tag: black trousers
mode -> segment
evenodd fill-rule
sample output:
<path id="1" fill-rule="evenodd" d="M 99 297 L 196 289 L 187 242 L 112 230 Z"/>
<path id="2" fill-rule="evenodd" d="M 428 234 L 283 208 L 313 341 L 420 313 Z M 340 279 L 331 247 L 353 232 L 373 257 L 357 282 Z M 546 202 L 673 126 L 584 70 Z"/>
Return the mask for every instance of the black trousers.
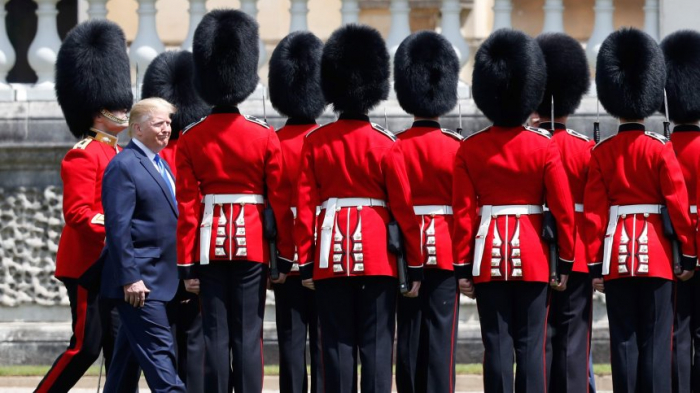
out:
<path id="1" fill-rule="evenodd" d="M 175 298 L 168 305 L 168 315 L 173 333 L 177 359 L 177 371 L 180 378 L 185 385 L 188 393 L 204 393 L 204 341 L 202 331 L 202 319 L 199 298 L 196 294 L 187 293 L 181 281 Z"/>
<path id="2" fill-rule="evenodd" d="M 323 386 L 326 393 L 347 393 L 355 391 L 355 370 L 358 351 L 361 365 L 361 377 L 360 388 L 362 393 L 390 393 L 392 384 L 392 360 L 397 288 L 397 280 L 391 277 L 381 276 L 369 276 L 365 277 L 347 277 L 326 279 L 315 281 L 319 320 L 321 329 Z"/>
<path id="3" fill-rule="evenodd" d="M 320 386 L 322 381 L 319 369 L 321 354 L 318 333 L 318 320 L 314 292 L 302 286 L 300 276 L 288 276 L 284 284 L 274 284 L 276 321 L 280 360 L 279 367 L 279 383 L 280 393 L 305 393 L 309 391 L 307 372 L 307 365 L 310 365 L 311 380 L 310 387 L 311 393 L 321 392 Z M 307 364 L 306 351 L 307 333 L 309 338 L 310 359 Z"/>
<path id="4" fill-rule="evenodd" d="M 459 295 L 453 271 L 426 269 L 418 297 L 414 298 L 398 297 L 397 308 L 397 332 L 396 385 L 398 393 L 416 393 L 421 392 L 440 393 L 455 392 L 455 364 L 454 360 L 458 317 Z"/>
<path id="5" fill-rule="evenodd" d="M 675 289 L 676 311 L 674 317 L 673 346 L 672 362 L 673 366 L 672 384 L 673 392 L 678 393 L 700 392 L 700 276 L 697 271 L 694 277 L 685 282 L 677 281 Z"/>
<path id="6" fill-rule="evenodd" d="M 200 294 L 203 332 L 205 347 L 204 374 L 204 390 L 208 393 L 222 392 L 253 393 L 262 392 L 263 370 L 262 334 L 267 276 L 267 266 L 261 263 L 245 261 L 228 261 L 226 262 L 215 262 L 199 268 L 200 276 Z"/>
<path id="7" fill-rule="evenodd" d="M 515 392 L 546 392 L 545 365 L 545 338 L 548 292 L 548 283 L 518 281 L 481 283 L 476 285 L 476 297 L 481 326 L 481 330 L 485 351 L 483 364 L 485 393 L 504 392 L 513 392 L 513 362 L 515 353 L 516 370 L 515 375 Z"/>
<path id="8" fill-rule="evenodd" d="M 638 277 L 610 280 L 605 282 L 606 305 L 609 322 L 613 389 L 616 393 L 653 392 L 668 392 L 672 390 L 671 376 L 672 372 L 671 355 L 673 315 L 673 281 L 656 278 L 643 278 Z"/>
<path id="9" fill-rule="evenodd" d="M 567 285 L 567 290 L 563 292 L 551 291 L 551 298 L 548 318 L 547 337 L 548 392 L 585 393 L 589 391 L 589 370 L 590 336 L 592 317 L 592 297 L 593 291 L 590 277 L 588 273 L 571 272 Z"/>

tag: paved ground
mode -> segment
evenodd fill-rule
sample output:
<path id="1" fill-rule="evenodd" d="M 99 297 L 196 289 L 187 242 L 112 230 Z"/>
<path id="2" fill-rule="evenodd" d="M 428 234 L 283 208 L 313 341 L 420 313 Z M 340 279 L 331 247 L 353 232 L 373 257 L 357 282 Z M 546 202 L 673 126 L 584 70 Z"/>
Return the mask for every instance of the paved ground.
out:
<path id="1" fill-rule="evenodd" d="M 7 393 L 31 393 L 42 377 L 0 377 L 0 392 Z M 482 391 L 482 383 L 481 376 L 477 375 L 457 375 L 456 388 L 457 393 L 473 393 Z M 73 393 L 96 393 L 98 377 L 84 377 L 75 388 L 70 391 Z M 612 392 L 612 382 L 610 376 L 596 377 L 597 383 L 598 393 L 603 393 Z M 264 389 L 263 393 L 273 393 L 278 392 L 278 380 L 277 376 L 266 376 L 264 382 Z M 148 393 L 149 391 L 144 380 L 142 378 L 140 393 Z"/>

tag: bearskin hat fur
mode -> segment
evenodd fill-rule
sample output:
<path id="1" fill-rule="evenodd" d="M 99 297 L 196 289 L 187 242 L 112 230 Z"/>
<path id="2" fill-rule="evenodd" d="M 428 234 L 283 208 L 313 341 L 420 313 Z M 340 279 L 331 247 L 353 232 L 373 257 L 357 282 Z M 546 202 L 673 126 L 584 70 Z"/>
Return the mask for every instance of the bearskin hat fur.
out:
<path id="1" fill-rule="evenodd" d="M 629 120 L 642 119 L 651 115 L 661 107 L 663 102 L 663 91 L 666 80 L 666 69 L 663 54 L 659 46 L 652 37 L 638 29 L 630 28 L 623 28 L 609 35 L 601 46 L 598 54 L 596 68 L 596 83 L 599 100 L 608 113 L 615 117 Z"/>
<path id="2" fill-rule="evenodd" d="M 661 43 L 661 48 L 664 54 L 667 73 L 666 88 L 669 110 L 669 118 L 677 124 L 697 123 L 700 119 L 700 33 L 692 30 L 681 30 L 666 37 Z M 666 111 L 663 104 L 662 111 Z"/>
<path id="3" fill-rule="evenodd" d="M 142 90 L 142 98 L 158 97 L 164 99 L 174 105 L 177 111 L 171 115 L 172 125 L 172 132 L 171 139 L 177 139 L 181 130 L 191 123 L 200 119 L 210 113 L 210 106 L 202 99 L 194 88 L 193 79 L 193 55 L 187 51 L 168 51 L 160 54 L 149 65 L 144 75 Z"/>
<path id="4" fill-rule="evenodd" d="M 259 54 L 259 46 L 258 24 L 252 17 L 241 11 L 226 9 L 210 11 L 203 18 L 195 30 L 193 45 L 193 49 L 195 76 L 195 84 L 202 98 L 211 105 L 235 106 L 245 100 L 255 89 L 259 79 L 257 74 Z"/>
<path id="5" fill-rule="evenodd" d="M 91 20 L 75 26 L 67 35 L 58 52 L 55 68 L 55 85 L 56 95 L 71 133 L 78 138 L 84 136 L 92 125 L 94 117 L 102 110 L 129 110 L 133 102 L 130 75 L 130 65 L 126 50 L 125 36 L 121 28 L 114 23 L 106 20 Z"/>
<path id="6" fill-rule="evenodd" d="M 321 89 L 320 76 L 321 59 L 323 48 L 323 42 L 313 34 L 305 31 L 298 31 L 290 34 L 280 41 L 271 56 L 268 75 L 270 100 L 274 108 L 282 114 L 290 118 L 316 119 L 322 113 L 326 103 Z"/>
<path id="7" fill-rule="evenodd" d="M 355 24 L 348 24 L 338 29 L 333 33 L 324 46 L 321 67 L 321 85 L 326 100 L 334 106 L 334 110 L 338 112 L 345 112 L 366 113 L 380 102 L 388 97 L 390 72 L 389 65 L 389 55 L 384 41 L 378 31 L 368 26 Z"/>
<path id="8" fill-rule="evenodd" d="M 590 72 L 584 49 L 578 41 L 563 33 L 546 33 L 537 37 L 536 41 L 543 52 L 547 70 L 547 82 L 543 99 L 537 110 L 540 116 L 551 117 L 551 98 L 554 97 L 554 118 L 572 115 L 578 107 L 584 94 L 588 91 L 590 84 Z"/>
<path id="9" fill-rule="evenodd" d="M 444 37 L 437 33 L 430 31 L 420 31 L 409 36 L 399 45 L 394 58 L 394 87 L 400 105 L 406 112 L 415 116 L 430 118 L 438 117 L 450 111 L 457 104 L 457 88 L 459 80 L 459 60 L 453 47 Z"/>
<path id="10" fill-rule="evenodd" d="M 473 97 L 477 106 L 495 125 L 509 127 L 523 124 L 529 116 L 538 106 L 542 100 L 547 77 L 546 66 L 543 55 L 536 41 L 520 31 L 508 29 L 499 29 L 491 34 L 489 38 L 482 44 L 476 54 L 473 74 L 472 89 Z"/>

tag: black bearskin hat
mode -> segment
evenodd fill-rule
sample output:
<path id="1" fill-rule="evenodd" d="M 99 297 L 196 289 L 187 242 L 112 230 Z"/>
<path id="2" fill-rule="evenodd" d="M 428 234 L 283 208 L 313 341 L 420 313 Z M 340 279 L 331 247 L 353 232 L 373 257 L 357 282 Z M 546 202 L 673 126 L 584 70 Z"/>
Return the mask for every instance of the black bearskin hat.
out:
<path id="1" fill-rule="evenodd" d="M 500 29 L 492 33 L 476 52 L 472 86 L 473 97 L 478 108 L 497 126 L 515 126 L 523 124 L 540 103 L 542 99 L 546 83 L 547 75 L 544 57 L 536 41 L 520 31 L 508 29 Z"/>
<path id="2" fill-rule="evenodd" d="M 271 56 L 269 67 L 269 92 L 271 104 L 280 113 L 290 118 L 316 119 L 322 113 L 326 103 L 321 89 L 320 76 L 321 58 L 324 44 L 313 33 L 298 31 L 290 34 L 280 41 Z"/>
<path id="3" fill-rule="evenodd" d="M 142 90 L 142 98 L 159 97 L 169 102 L 175 106 L 177 111 L 171 115 L 172 129 L 171 139 L 177 139 L 181 130 L 191 123 L 200 119 L 210 113 L 210 106 L 202 99 L 194 88 L 193 81 L 193 55 L 187 51 L 168 51 L 160 54 L 149 65 L 144 75 Z"/>
<path id="4" fill-rule="evenodd" d="M 696 123 L 700 118 L 700 33 L 692 30 L 681 30 L 666 37 L 660 45 L 664 54 L 667 73 L 666 87 L 669 109 L 669 118 L 676 124 Z M 662 112 L 666 109 L 662 107 Z"/>
<path id="5" fill-rule="evenodd" d="M 195 76 L 195 84 L 202 98 L 211 105 L 237 105 L 246 99 L 255 89 L 259 80 L 257 72 L 259 53 L 258 24 L 252 17 L 239 10 L 212 10 L 205 15 L 195 30 L 193 45 L 193 49 Z"/>
<path id="6" fill-rule="evenodd" d="M 394 86 L 400 106 L 408 113 L 420 117 L 431 118 L 440 116 L 450 111 L 457 104 L 457 88 L 459 80 L 459 62 L 456 52 L 450 43 L 441 35 L 431 31 L 420 31 L 409 36 L 399 45 L 394 58 Z"/>
<path id="7" fill-rule="evenodd" d="M 378 31 L 368 26 L 355 24 L 348 24 L 338 29 L 333 33 L 324 46 L 321 67 L 321 85 L 326 100 L 334 106 L 334 110 L 338 112 L 347 112 L 364 113 L 369 111 L 381 101 L 388 97 L 389 87 L 389 55 L 384 41 Z"/>
<path id="8" fill-rule="evenodd" d="M 551 117 L 551 98 L 554 97 L 554 118 L 572 115 L 580 104 L 582 97 L 588 90 L 590 83 L 590 76 L 589 67 L 584 49 L 578 41 L 563 33 L 546 33 L 537 37 L 536 41 L 542 50 L 546 64 L 547 72 L 547 82 L 543 99 L 537 110 L 540 116 Z"/>
<path id="9" fill-rule="evenodd" d="M 126 50 L 126 42 L 122 29 L 114 23 L 103 19 L 87 21 L 76 26 L 68 33 L 59 50 L 55 66 L 55 83 L 56 95 L 71 133 L 79 138 L 85 135 L 93 124 L 94 117 L 104 109 L 111 111 L 130 109 L 133 102 L 130 75 L 130 65 Z"/>
<path id="10" fill-rule="evenodd" d="M 630 28 L 623 28 L 609 35 L 602 44 L 597 57 L 596 72 L 596 82 L 599 101 L 609 114 L 617 118 L 632 120 L 645 118 L 651 115 L 659 109 L 663 102 L 663 91 L 666 80 L 666 72 L 663 54 L 659 46 L 652 37 L 638 29 Z"/>

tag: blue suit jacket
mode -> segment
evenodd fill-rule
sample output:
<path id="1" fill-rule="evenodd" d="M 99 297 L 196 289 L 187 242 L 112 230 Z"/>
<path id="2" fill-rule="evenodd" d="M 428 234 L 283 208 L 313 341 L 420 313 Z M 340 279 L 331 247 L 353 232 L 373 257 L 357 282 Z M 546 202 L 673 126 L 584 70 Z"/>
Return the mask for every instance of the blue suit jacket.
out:
<path id="1" fill-rule="evenodd" d="M 105 217 L 106 246 L 103 252 L 104 266 L 102 271 L 101 294 L 106 298 L 124 299 L 123 285 L 143 280 L 150 292 L 146 300 L 171 301 L 175 294 L 178 286 L 176 258 L 176 247 L 177 207 L 163 178 L 154 165 L 140 148 L 131 142 L 124 150 L 111 160 L 104 174 L 102 192 L 102 199 Z M 163 159 L 163 164 L 174 179 L 166 162 Z"/>

